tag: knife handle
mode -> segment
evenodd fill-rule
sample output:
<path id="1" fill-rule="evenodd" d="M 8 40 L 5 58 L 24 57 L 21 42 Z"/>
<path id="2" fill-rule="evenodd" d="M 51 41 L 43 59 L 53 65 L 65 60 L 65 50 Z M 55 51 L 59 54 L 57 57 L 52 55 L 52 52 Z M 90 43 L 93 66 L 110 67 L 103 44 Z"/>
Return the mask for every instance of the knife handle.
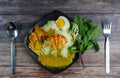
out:
<path id="1" fill-rule="evenodd" d="M 106 65 L 105 63 L 106 67 L 106 73 L 110 73 L 110 46 L 109 37 L 106 37 L 105 41 L 106 39 L 105 46 L 105 59 Z"/>

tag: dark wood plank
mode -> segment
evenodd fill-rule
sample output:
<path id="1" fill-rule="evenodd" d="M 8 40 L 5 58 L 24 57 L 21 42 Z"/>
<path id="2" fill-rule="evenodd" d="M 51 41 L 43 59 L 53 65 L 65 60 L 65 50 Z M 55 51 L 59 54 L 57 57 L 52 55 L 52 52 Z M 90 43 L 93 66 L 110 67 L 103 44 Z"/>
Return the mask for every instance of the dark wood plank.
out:
<path id="1" fill-rule="evenodd" d="M 119 6 L 120 1 L 118 0 L 113 0 L 115 1 L 111 0 L 19 0 L 21 1 L 15 0 L 1 0 L 0 3 L 0 14 L 43 14 L 51 11 L 55 9 L 57 9 L 63 11 L 67 13 L 120 13 Z"/>
<path id="2" fill-rule="evenodd" d="M 18 42 L 23 42 L 25 36 L 28 32 L 35 24 L 35 23 L 39 21 L 40 17 L 41 19 L 43 15 L 0 15 L 0 22 L 1 20 L 0 27 L 0 42 L 8 42 L 8 38 L 6 33 L 6 29 L 4 28 L 6 28 L 6 24 L 10 21 L 16 22 L 14 23 L 18 26 L 20 33 L 17 39 L 15 40 Z M 120 40 L 120 32 L 119 34 L 120 26 L 119 28 L 120 22 L 119 23 L 120 18 L 120 14 L 79 14 L 76 13 L 72 14 L 66 14 L 69 16 L 73 18 L 74 18 L 75 15 L 79 15 L 83 18 L 86 19 L 90 19 L 94 21 L 95 25 L 99 25 L 102 30 L 101 23 L 101 21 L 105 20 L 107 18 L 111 20 L 112 20 L 113 24 L 112 25 L 112 31 L 111 40 L 115 41 L 116 40 Z M 99 40 L 104 40 L 104 38 L 102 34 L 101 35 L 98 39 Z"/>

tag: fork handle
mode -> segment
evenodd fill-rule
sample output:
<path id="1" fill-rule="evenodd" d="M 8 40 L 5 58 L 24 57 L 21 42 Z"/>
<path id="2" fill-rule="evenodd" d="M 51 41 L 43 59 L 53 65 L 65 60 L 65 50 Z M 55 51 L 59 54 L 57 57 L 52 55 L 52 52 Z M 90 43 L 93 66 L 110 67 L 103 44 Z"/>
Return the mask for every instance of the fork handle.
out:
<path id="1" fill-rule="evenodd" d="M 110 48 L 109 37 L 106 37 L 105 40 L 106 41 L 105 44 L 105 56 L 106 68 L 106 73 L 110 73 Z"/>

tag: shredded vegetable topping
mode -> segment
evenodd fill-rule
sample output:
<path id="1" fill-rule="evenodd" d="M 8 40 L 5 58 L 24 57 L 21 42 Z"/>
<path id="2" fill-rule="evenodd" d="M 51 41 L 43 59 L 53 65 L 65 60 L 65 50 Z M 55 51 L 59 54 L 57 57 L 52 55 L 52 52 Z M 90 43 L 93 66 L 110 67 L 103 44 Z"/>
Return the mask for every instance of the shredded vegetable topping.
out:
<path id="1" fill-rule="evenodd" d="M 80 43 L 82 41 L 81 38 L 81 37 L 78 32 L 79 32 L 79 29 L 77 24 L 75 23 L 74 22 L 72 29 L 74 38 Z"/>

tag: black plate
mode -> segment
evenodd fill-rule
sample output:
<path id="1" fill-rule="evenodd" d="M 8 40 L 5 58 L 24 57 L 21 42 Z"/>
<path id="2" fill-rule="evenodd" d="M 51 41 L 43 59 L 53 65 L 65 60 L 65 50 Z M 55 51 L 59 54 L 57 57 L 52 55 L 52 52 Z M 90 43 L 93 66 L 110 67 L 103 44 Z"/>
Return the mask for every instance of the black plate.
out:
<path id="1" fill-rule="evenodd" d="M 60 69 L 54 69 L 56 68 L 52 69 L 54 68 L 49 68 L 42 65 L 38 60 L 38 55 L 36 55 L 28 46 L 28 41 L 29 43 L 28 38 L 28 37 L 33 30 L 34 26 L 28 33 L 25 38 L 24 41 L 25 48 L 26 48 L 28 52 L 37 63 L 42 67 L 52 73 L 56 74 L 61 72 L 65 70 L 69 67 L 79 59 L 79 53 L 77 53 L 75 54 L 75 58 L 74 58 L 72 63 L 68 66 L 64 68 Z M 55 20 L 60 16 L 62 15 L 63 16 L 67 17 L 70 22 L 72 19 L 63 13 L 57 10 L 54 11 L 51 11 L 53 12 L 46 14 L 48 15 L 43 16 L 43 18 L 41 18 L 37 24 L 38 26 L 42 26 L 48 22 L 50 20 Z"/>

